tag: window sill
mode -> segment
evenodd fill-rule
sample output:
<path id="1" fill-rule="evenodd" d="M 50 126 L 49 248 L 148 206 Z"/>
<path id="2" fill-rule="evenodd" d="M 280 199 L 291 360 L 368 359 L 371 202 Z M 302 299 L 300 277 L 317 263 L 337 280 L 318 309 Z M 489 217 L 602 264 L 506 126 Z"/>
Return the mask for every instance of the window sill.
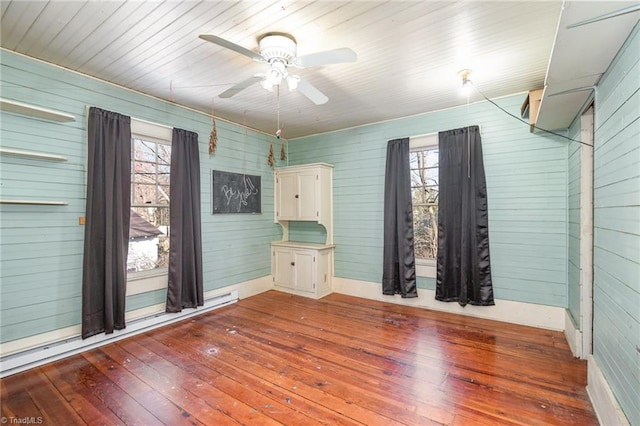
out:
<path id="1" fill-rule="evenodd" d="M 427 260 L 428 259 L 416 259 L 416 275 L 420 277 L 436 278 L 437 274 L 436 264 L 435 260 L 431 259 Z"/>
<path id="2" fill-rule="evenodd" d="M 146 279 L 161 276 L 168 276 L 168 267 L 162 267 L 160 268 L 156 268 L 152 270 L 135 272 L 129 272 L 127 275 L 127 281 L 129 282 L 133 281 Z"/>
<path id="3" fill-rule="evenodd" d="M 127 277 L 127 290 L 126 292 L 127 296 L 158 290 L 166 289 L 168 284 L 168 268 L 159 268 L 155 270 L 129 273 Z"/>

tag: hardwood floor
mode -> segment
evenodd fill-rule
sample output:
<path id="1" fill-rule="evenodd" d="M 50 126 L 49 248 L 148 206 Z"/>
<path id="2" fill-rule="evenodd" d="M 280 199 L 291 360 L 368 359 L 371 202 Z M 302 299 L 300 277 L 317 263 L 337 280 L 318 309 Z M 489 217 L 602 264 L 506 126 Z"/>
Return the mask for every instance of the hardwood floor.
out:
<path id="1" fill-rule="evenodd" d="M 334 294 L 317 301 L 273 291 L 242 300 L 231 306 L 2 379 L 1 383 L 2 413 L 7 424 L 17 424 L 16 419 L 31 418 L 31 424 L 60 425 L 81 424 L 182 425 L 269 424 L 462 425 L 520 424 L 525 425 L 585 425 L 598 424 L 586 392 L 586 364 L 573 358 L 562 333 L 401 306 Z"/>

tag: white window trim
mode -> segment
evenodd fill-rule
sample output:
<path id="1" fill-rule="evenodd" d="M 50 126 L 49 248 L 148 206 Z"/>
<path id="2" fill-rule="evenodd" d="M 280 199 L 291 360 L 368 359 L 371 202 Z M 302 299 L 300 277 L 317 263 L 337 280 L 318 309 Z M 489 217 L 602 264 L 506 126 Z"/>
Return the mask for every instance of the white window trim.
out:
<path id="1" fill-rule="evenodd" d="M 422 135 L 410 137 L 409 147 L 411 152 L 424 150 L 426 148 L 438 147 L 438 132 Z M 416 271 L 416 275 L 421 277 L 436 278 L 437 274 L 436 259 L 428 259 L 416 258 L 415 261 Z"/>
<path id="2" fill-rule="evenodd" d="M 131 117 L 131 128 L 132 138 L 140 138 L 159 143 L 167 144 L 171 145 L 172 134 L 173 128 L 159 124 Z"/>
<path id="3" fill-rule="evenodd" d="M 151 271 L 145 271 L 131 272 L 127 274 L 127 296 L 167 288 L 168 282 L 168 268 L 161 268 Z M 173 128 L 171 127 L 131 117 L 131 133 L 132 139 L 142 139 L 162 144 L 171 145 Z"/>
<path id="4" fill-rule="evenodd" d="M 409 147 L 410 145 L 410 151 L 418 151 L 427 148 L 438 147 L 438 132 L 435 133 L 431 133 L 423 135 L 415 136 L 410 137 Z"/>

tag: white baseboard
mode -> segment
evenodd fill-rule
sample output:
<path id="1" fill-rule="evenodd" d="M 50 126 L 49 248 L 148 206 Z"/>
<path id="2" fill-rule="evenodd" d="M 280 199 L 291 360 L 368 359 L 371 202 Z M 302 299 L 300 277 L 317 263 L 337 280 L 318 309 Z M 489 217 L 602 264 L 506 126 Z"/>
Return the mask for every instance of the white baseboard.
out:
<path id="1" fill-rule="evenodd" d="M 150 306 L 126 313 L 127 328 L 118 330 L 111 334 L 100 334 L 83 340 L 80 338 L 81 326 L 77 325 L 5 343 L 0 346 L 0 377 L 3 377 L 112 342 L 195 316 L 200 315 L 218 308 L 234 303 L 239 299 L 245 298 L 273 289 L 273 281 L 271 275 L 209 291 L 204 294 L 205 305 L 196 309 L 188 309 L 178 313 L 165 313 L 165 303 Z"/>
<path id="2" fill-rule="evenodd" d="M 629 422 L 617 402 L 607 382 L 594 357 L 590 354 L 587 358 L 588 364 L 588 380 L 587 391 L 597 415 L 600 424 L 608 426 L 629 426 Z"/>
<path id="3" fill-rule="evenodd" d="M 559 331 L 563 331 L 565 326 L 565 308 L 504 300 L 496 300 L 494 306 L 478 306 L 468 305 L 464 308 L 456 303 L 442 302 L 435 300 L 435 291 L 426 289 L 418 289 L 418 297 L 405 299 L 398 296 L 387 296 L 382 294 L 381 284 L 377 283 L 334 277 L 333 282 L 333 291 L 337 293 L 381 301 L 399 304 L 476 317 Z"/>
<path id="4" fill-rule="evenodd" d="M 582 348 L 582 332 L 576 328 L 570 312 L 568 309 L 565 309 L 565 324 L 564 333 L 571 350 L 574 357 L 583 359 Z"/>

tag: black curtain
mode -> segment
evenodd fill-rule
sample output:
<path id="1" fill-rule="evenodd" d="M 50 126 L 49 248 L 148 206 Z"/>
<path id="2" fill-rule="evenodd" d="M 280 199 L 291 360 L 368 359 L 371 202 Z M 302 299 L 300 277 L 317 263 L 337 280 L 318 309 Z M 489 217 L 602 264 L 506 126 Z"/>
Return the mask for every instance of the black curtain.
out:
<path id="1" fill-rule="evenodd" d="M 462 307 L 468 303 L 474 305 L 494 305 L 490 265 L 488 223 L 487 195 L 480 134 L 478 125 L 439 133 L 439 197 L 436 299 L 442 301 L 457 301 Z"/>
<path id="2" fill-rule="evenodd" d="M 116 329 L 125 329 L 125 303 L 130 212 L 131 136 L 130 117 L 93 107 L 89 109 L 88 128 L 88 152 L 86 214 L 82 287 L 82 339 L 104 332 L 111 333 Z"/>
<path id="3" fill-rule="evenodd" d="M 382 280 L 383 294 L 388 295 L 400 294 L 404 298 L 417 297 L 413 227 L 413 217 L 410 174 L 409 147 L 409 138 L 392 140 L 388 141 L 385 180 L 384 217 L 383 279 Z"/>
<path id="4" fill-rule="evenodd" d="M 166 307 L 166 312 L 179 312 L 184 308 L 194 308 L 204 305 L 202 260 L 200 170 L 198 138 L 197 133 L 174 128 L 172 138 L 170 192 L 171 201 L 170 212 L 170 243 L 168 289 Z"/>

